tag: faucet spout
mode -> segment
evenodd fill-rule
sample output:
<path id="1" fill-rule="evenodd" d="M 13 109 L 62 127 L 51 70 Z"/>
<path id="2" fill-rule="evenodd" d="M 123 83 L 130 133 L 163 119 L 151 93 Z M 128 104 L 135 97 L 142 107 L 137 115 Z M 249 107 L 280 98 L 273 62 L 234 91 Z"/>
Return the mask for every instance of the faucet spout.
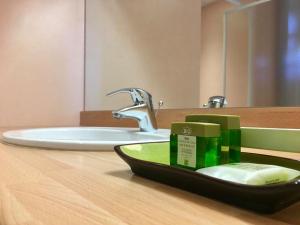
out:
<path id="1" fill-rule="evenodd" d="M 135 88 L 130 88 L 126 89 L 120 89 L 120 92 L 126 92 L 126 91 L 130 93 L 133 101 L 134 101 L 134 105 L 132 106 L 125 107 L 121 109 L 114 111 L 112 111 L 112 116 L 117 119 L 128 118 L 138 121 L 140 129 L 143 132 L 153 132 L 157 130 L 157 124 L 153 107 L 152 103 L 152 99 L 151 95 L 147 92 L 141 89 Z M 118 91 L 114 91 L 116 92 L 112 92 L 112 94 L 118 93 Z"/>

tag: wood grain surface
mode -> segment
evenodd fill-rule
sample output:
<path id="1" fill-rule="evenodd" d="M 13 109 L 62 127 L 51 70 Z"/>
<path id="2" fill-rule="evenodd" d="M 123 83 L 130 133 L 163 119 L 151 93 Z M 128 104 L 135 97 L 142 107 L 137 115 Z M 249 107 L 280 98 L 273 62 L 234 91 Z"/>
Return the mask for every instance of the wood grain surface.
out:
<path id="1" fill-rule="evenodd" d="M 191 114 L 228 114 L 237 115 L 241 116 L 241 126 L 254 127 L 263 127 L 286 128 L 300 128 L 300 107 L 276 107 L 272 108 L 233 108 L 211 109 L 206 109 L 202 108 L 196 109 L 161 109 L 158 113 L 157 118 L 158 126 L 161 128 L 170 128 L 170 123 L 178 121 L 184 121 L 186 115 Z M 126 119 L 117 120 L 112 118 L 111 111 L 86 111 L 81 113 L 80 118 L 80 122 L 81 126 L 137 126 L 136 122 L 132 120 Z"/>
<path id="2" fill-rule="evenodd" d="M 203 224 L 207 225 L 212 224 L 300 224 L 300 202 L 288 208 L 272 215 L 261 215 L 178 189 L 134 175 L 126 163 L 121 160 L 114 152 L 110 151 L 95 152 L 50 150 L 14 146 L 0 143 L 0 207 L 1 211 L 0 220 L 0 225 L 61 225 L 132 224 L 141 225 L 156 224 L 168 225 Z M 300 153 L 271 152 L 266 153 L 300 159 Z M 254 152 L 261 152 L 261 150 L 243 149 Z"/>

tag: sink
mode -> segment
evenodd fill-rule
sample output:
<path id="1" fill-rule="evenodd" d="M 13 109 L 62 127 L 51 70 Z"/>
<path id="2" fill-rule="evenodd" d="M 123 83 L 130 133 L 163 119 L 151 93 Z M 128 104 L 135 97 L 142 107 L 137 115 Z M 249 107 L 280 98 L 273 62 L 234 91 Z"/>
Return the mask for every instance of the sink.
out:
<path id="1" fill-rule="evenodd" d="M 115 145 L 129 144 L 133 143 L 154 142 L 169 141 L 170 130 L 164 129 L 159 129 L 154 132 L 140 132 L 138 128 L 101 127 L 63 127 L 61 128 L 45 128 L 27 129 L 7 131 L 2 134 L 2 139 L 4 142 L 18 145 L 33 147 L 38 147 L 55 149 L 78 150 L 112 150 Z"/>

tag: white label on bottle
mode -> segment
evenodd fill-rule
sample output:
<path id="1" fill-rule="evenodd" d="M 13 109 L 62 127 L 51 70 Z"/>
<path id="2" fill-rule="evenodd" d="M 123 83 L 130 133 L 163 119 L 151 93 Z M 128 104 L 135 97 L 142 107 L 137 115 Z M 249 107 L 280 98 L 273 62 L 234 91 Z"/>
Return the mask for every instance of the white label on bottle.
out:
<path id="1" fill-rule="evenodd" d="M 190 136 L 178 135 L 178 149 L 177 164 L 195 168 L 196 166 L 196 137 L 194 136 Z"/>

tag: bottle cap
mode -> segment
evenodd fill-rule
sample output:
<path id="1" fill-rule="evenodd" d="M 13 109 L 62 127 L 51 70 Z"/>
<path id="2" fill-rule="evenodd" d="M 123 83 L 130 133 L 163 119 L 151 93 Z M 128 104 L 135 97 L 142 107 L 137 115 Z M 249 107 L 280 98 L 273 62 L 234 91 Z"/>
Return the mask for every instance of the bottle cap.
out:
<path id="1" fill-rule="evenodd" d="M 221 130 L 232 129 L 240 129 L 240 117 L 235 115 L 228 115 L 210 114 L 198 114 L 193 115 L 187 115 L 185 120 L 187 121 L 185 122 L 196 122 L 213 123 L 220 124 L 221 126 Z"/>
<path id="2" fill-rule="evenodd" d="M 206 137 L 219 137 L 220 135 L 220 126 L 219 124 L 209 123 L 188 122 L 175 122 L 177 123 L 172 123 L 171 128 L 171 133 L 179 135 L 193 136 Z"/>

